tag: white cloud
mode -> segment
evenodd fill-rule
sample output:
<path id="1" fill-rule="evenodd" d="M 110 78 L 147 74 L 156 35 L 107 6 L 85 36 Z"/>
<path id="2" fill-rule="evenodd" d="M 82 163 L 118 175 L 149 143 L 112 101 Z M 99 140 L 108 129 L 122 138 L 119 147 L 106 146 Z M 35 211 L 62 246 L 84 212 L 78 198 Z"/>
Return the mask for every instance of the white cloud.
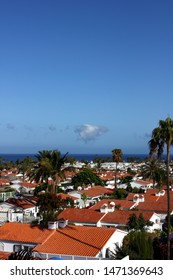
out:
<path id="1" fill-rule="evenodd" d="M 74 132 L 79 136 L 79 139 L 84 141 L 85 142 L 91 141 L 96 139 L 98 137 L 102 135 L 108 131 L 109 130 L 105 127 L 99 126 L 88 124 L 82 124 L 84 125 L 77 126 Z"/>

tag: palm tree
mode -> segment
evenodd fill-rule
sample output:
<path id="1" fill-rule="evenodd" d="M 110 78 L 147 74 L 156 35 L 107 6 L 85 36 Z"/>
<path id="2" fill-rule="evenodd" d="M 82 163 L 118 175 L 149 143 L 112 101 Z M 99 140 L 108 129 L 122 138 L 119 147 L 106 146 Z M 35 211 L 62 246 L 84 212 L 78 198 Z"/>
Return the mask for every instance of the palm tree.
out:
<path id="1" fill-rule="evenodd" d="M 65 179 L 64 171 L 63 166 L 65 162 L 67 154 L 69 153 L 67 153 L 62 157 L 60 152 L 57 150 L 42 150 L 44 151 L 39 151 L 39 153 L 35 156 L 37 160 L 37 162 L 33 168 L 28 175 L 31 180 L 35 180 L 37 184 L 38 182 L 45 183 L 48 185 L 48 181 L 50 177 L 53 181 L 53 183 L 51 191 L 54 193 L 56 192 L 56 187 L 60 178 Z"/>
<path id="2" fill-rule="evenodd" d="M 116 164 L 115 173 L 115 191 L 117 187 L 117 176 L 118 166 L 119 162 L 122 162 L 123 160 L 123 154 L 121 149 L 113 149 L 112 152 L 113 156 L 113 160 Z"/>
<path id="3" fill-rule="evenodd" d="M 164 150 L 164 146 L 166 146 L 166 175 L 167 195 L 167 226 L 168 224 L 167 233 L 167 255 L 168 261 L 170 258 L 170 233 L 169 235 L 170 227 L 170 195 L 169 178 L 169 174 L 170 154 L 170 149 L 173 144 L 173 120 L 169 117 L 165 119 L 167 120 L 160 120 L 159 122 L 159 126 L 154 129 L 153 128 L 151 139 L 149 142 L 150 156 L 150 157 L 154 157 L 157 156 L 157 158 L 161 158 L 161 154 L 162 155 Z"/>
<path id="4" fill-rule="evenodd" d="M 26 157 L 21 161 L 17 160 L 16 163 L 19 174 L 20 172 L 23 176 L 23 181 L 24 181 L 27 174 L 27 172 L 29 172 L 32 168 L 35 163 L 35 162 L 36 161 L 31 158 L 27 156 L 28 157 Z"/>
<path id="5" fill-rule="evenodd" d="M 149 179 L 153 181 L 153 188 L 157 185 L 158 189 L 159 187 L 160 189 L 162 184 L 161 184 L 164 180 L 164 176 L 165 172 L 161 165 L 160 161 L 154 158 L 150 158 L 145 164 L 146 165 L 142 166 L 141 173 L 144 179 Z"/>

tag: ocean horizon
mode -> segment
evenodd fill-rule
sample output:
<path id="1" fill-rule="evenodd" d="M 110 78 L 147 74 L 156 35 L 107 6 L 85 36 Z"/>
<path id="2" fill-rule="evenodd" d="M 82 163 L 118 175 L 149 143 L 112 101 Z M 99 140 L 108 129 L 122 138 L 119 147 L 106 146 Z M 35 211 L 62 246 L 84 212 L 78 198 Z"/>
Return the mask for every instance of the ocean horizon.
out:
<path id="1" fill-rule="evenodd" d="M 74 157 L 76 160 L 81 161 L 85 160 L 91 162 L 89 161 L 93 161 L 96 157 L 103 158 L 110 158 L 112 161 L 112 154 L 97 154 L 99 153 L 91 154 L 84 154 L 70 153 L 69 152 L 68 157 Z M 19 160 L 20 161 L 21 161 L 27 157 L 31 157 L 30 158 L 36 159 L 35 154 L 30 153 L 14 154 L 10 153 L 8 154 L 0 154 L 0 156 L 1 160 L 6 161 L 11 161 L 15 162 Z M 141 160 L 148 158 L 148 154 L 124 154 L 123 157 L 124 160 L 126 160 L 129 158 L 135 158 Z"/>

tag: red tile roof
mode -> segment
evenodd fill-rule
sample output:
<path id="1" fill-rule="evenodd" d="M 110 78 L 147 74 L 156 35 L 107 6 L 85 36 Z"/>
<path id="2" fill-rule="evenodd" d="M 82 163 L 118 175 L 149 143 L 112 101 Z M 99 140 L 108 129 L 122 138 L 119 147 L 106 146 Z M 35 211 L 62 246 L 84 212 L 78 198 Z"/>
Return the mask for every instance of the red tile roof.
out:
<path id="1" fill-rule="evenodd" d="M 117 205 L 120 205 L 120 208 L 123 209 L 129 209 L 131 208 L 136 204 L 132 201 L 127 201 L 126 199 L 122 200 L 112 199 L 103 199 L 100 201 L 90 208 L 90 209 L 99 211 L 102 205 L 105 204 L 109 205 L 112 201 L 113 202 L 115 203 L 115 207 Z"/>
<path id="2" fill-rule="evenodd" d="M 97 223 L 104 215 L 104 213 L 102 213 L 89 209 L 82 209 L 72 208 L 68 208 L 64 210 L 58 215 L 57 219 L 62 219 L 62 218 L 71 222 L 79 222 L 88 223 Z"/>
<path id="3" fill-rule="evenodd" d="M 11 254 L 11 252 L 6 252 L 0 251 L 0 260 L 8 260 L 8 259 Z"/>
<path id="4" fill-rule="evenodd" d="M 78 198 L 70 195 L 68 194 L 62 193 L 58 193 L 57 196 L 61 198 L 60 199 L 66 200 L 67 199 L 78 200 Z"/>
<path id="5" fill-rule="evenodd" d="M 40 243 L 46 240 L 53 232 L 53 231 L 47 229 L 41 228 L 37 226 L 32 226 L 29 224 L 11 223 L 7 223 L 0 227 L 0 240 L 12 241 L 23 242 Z"/>
<path id="6" fill-rule="evenodd" d="M 30 201 L 26 199 L 20 198 L 18 199 L 14 198 L 10 198 L 5 201 L 10 204 L 21 208 L 24 209 L 35 207 L 36 203 L 36 201 L 34 204 L 34 201 Z"/>
<path id="7" fill-rule="evenodd" d="M 113 191 L 105 188 L 105 187 L 100 186 L 96 186 L 85 190 L 78 191 L 81 193 L 85 193 L 88 197 L 93 197 L 107 195 L 105 194 L 109 195 L 113 193 Z"/>
<path id="8" fill-rule="evenodd" d="M 0 186 L 7 185 L 11 184 L 10 183 L 10 180 L 2 178 L 0 178 Z"/>
<path id="9" fill-rule="evenodd" d="M 28 224 L 12 223 L 7 223 L 0 228 L 0 240 L 21 242 L 38 244 L 33 250 L 41 253 L 60 254 L 70 255 L 85 256 L 97 256 L 100 251 L 110 238 L 118 229 L 112 228 L 104 228 L 94 227 L 86 226 L 88 227 L 80 226 L 67 226 L 63 229 L 51 230 L 41 228 L 38 226 L 32 226 Z"/>
<path id="10" fill-rule="evenodd" d="M 78 226 L 66 226 L 65 228 L 54 231 L 54 234 L 50 237 L 48 241 L 42 244 L 35 247 L 34 250 L 41 253 L 62 254 L 66 255 L 87 256 L 91 256 L 96 257 L 102 248 L 107 242 L 112 235 L 116 230 L 115 228 L 105 228 Z"/>
<path id="11" fill-rule="evenodd" d="M 21 185 L 24 187 L 30 188 L 34 188 L 38 185 L 36 183 L 22 182 L 20 182 L 20 186 Z"/>
<path id="12" fill-rule="evenodd" d="M 115 212 L 110 212 L 105 215 L 102 220 L 102 222 L 107 223 L 113 223 L 122 224 L 126 225 L 128 221 L 131 214 L 135 214 L 137 218 L 141 213 L 146 221 L 150 220 L 154 212 L 147 212 L 137 211 L 117 210 L 113 211 Z"/>

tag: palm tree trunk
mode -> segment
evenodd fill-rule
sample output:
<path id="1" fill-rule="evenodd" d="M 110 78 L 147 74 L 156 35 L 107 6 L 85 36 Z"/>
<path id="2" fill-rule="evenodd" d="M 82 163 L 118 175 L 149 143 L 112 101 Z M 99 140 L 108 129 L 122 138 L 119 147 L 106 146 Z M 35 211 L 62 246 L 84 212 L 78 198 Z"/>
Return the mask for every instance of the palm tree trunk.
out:
<path id="1" fill-rule="evenodd" d="M 51 193 L 54 194 L 56 193 L 56 181 L 53 181 L 51 188 Z"/>
<path id="2" fill-rule="evenodd" d="M 169 179 L 169 170 L 170 154 L 170 145 L 171 144 L 167 143 L 167 160 L 166 164 L 167 168 L 167 176 L 166 181 L 167 179 L 167 259 L 170 260 L 170 196 Z"/>

